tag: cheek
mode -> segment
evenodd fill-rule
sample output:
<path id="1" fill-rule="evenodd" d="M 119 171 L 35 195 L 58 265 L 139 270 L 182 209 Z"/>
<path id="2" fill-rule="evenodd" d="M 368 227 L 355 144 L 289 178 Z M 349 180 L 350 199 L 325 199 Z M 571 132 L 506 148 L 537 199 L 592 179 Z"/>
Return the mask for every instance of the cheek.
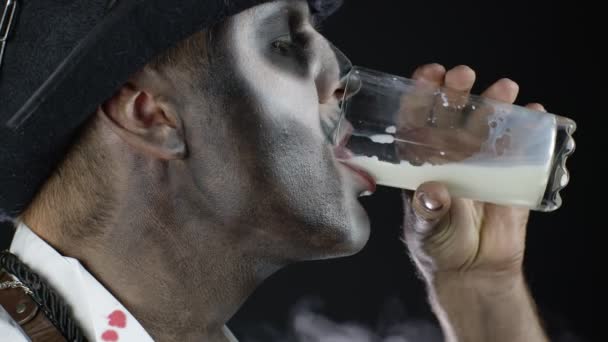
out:
<path id="1" fill-rule="evenodd" d="M 265 119 L 272 121 L 279 126 L 284 122 L 298 123 L 303 127 L 307 128 L 318 138 L 322 137 L 320 126 L 319 107 L 316 89 L 312 81 L 305 79 L 299 79 L 293 75 L 286 75 L 276 70 L 268 70 L 263 75 L 259 74 L 259 79 L 263 79 L 263 82 L 256 82 L 252 84 L 250 88 L 254 99 Z"/>
<path id="2" fill-rule="evenodd" d="M 287 65 L 280 66 L 272 63 L 254 48 L 249 49 L 238 49 L 234 55 L 235 68 L 243 90 L 250 103 L 255 114 L 260 116 L 260 121 L 272 122 L 272 126 L 280 127 L 284 125 L 280 122 L 294 121 L 309 129 L 316 136 L 320 138 L 323 136 L 321 130 L 319 112 L 319 100 L 315 83 L 311 76 L 303 74 L 299 74 L 293 70 L 289 70 Z"/>
<path id="3" fill-rule="evenodd" d="M 255 128 L 256 141 L 260 143 L 257 152 L 260 167 L 268 169 L 274 186 L 302 191 L 313 188 L 326 181 L 328 170 L 332 169 L 331 161 L 326 152 L 329 148 L 329 143 L 322 129 L 317 92 L 313 81 L 272 67 L 264 63 L 260 63 L 257 68 L 249 69 L 245 76 L 244 84 L 248 85 L 244 89 L 251 101 L 252 118 L 257 124 Z"/>
<path id="4" fill-rule="evenodd" d="M 257 179 L 278 188 L 298 186 L 300 190 L 304 190 L 301 185 L 309 181 L 319 184 L 334 167 L 330 152 L 330 144 L 322 128 L 318 93 L 312 74 L 297 72 L 295 64 L 291 70 L 288 59 L 283 63 L 276 63 L 260 52 L 260 47 L 252 44 L 253 39 L 243 32 L 236 32 L 230 39 L 229 45 L 231 53 L 229 59 L 233 64 L 235 88 L 239 89 L 241 101 L 246 107 L 240 116 L 246 123 L 247 139 L 247 144 L 254 150 L 256 171 L 260 171 Z"/>

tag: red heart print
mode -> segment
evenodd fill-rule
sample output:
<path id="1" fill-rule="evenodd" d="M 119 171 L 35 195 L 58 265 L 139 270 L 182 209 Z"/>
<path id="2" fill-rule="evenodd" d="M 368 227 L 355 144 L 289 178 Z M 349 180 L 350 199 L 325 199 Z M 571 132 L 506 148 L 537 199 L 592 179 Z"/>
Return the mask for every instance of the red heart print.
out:
<path id="1" fill-rule="evenodd" d="M 126 316 L 123 312 L 119 310 L 115 310 L 108 316 L 109 320 L 109 325 L 115 327 L 121 328 L 125 328 L 126 326 Z"/>
<path id="2" fill-rule="evenodd" d="M 101 339 L 102 337 L 103 341 L 113 342 L 118 341 L 118 335 L 116 331 L 112 330 L 107 330 L 102 334 Z"/>

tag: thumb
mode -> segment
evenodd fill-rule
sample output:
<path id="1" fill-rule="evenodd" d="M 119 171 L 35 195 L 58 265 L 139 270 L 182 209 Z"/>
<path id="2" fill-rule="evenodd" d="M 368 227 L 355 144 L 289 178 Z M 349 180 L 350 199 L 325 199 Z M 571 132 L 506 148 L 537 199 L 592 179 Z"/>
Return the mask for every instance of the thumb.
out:
<path id="1" fill-rule="evenodd" d="M 449 211 L 451 204 L 451 198 L 447 189 L 443 184 L 436 182 L 429 182 L 420 185 L 414 193 L 407 195 L 405 199 L 406 203 L 405 213 L 406 213 L 404 230 L 405 228 L 406 233 L 418 235 L 418 237 L 426 237 L 435 233 L 447 212 Z"/>

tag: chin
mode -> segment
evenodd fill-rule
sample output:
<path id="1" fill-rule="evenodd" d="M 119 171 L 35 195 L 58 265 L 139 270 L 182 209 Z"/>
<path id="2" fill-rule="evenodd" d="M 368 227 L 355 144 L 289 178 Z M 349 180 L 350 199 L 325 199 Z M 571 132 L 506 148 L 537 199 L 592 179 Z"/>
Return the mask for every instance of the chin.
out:
<path id="1" fill-rule="evenodd" d="M 348 217 L 345 217 L 341 223 L 323 228 L 310 240 L 313 246 L 314 251 L 309 259 L 315 259 L 319 260 L 351 256 L 361 251 L 366 245 L 369 239 L 370 233 L 370 221 L 368 215 L 355 198 L 353 205 L 350 208 Z"/>
<path id="2" fill-rule="evenodd" d="M 356 206 L 351 211 L 350 220 L 351 224 L 346 232 L 343 240 L 338 244 L 336 249 L 337 253 L 334 257 L 341 257 L 350 256 L 359 252 L 366 246 L 370 236 L 370 221 L 366 212 L 355 198 Z"/>

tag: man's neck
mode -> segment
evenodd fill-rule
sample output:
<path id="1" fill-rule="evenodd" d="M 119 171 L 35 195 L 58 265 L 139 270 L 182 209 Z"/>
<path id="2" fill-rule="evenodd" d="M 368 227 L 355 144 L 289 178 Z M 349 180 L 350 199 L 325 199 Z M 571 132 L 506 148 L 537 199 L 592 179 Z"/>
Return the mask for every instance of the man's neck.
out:
<path id="1" fill-rule="evenodd" d="M 226 335 L 225 324 L 260 283 L 280 267 L 265 264 L 247 254 L 229 238 L 215 232 L 226 227 L 210 227 L 200 223 L 180 223 L 163 221 L 153 213 L 128 218 L 122 217 L 103 229 L 103 233 L 91 239 L 84 238 L 74 242 L 69 236 L 58 239 L 53 235 L 45 235 L 49 230 L 42 228 L 44 224 L 34 223 L 30 225 L 39 235 L 65 255 L 78 259 L 134 316 L 156 341 L 190 340 L 230 341 Z"/>

